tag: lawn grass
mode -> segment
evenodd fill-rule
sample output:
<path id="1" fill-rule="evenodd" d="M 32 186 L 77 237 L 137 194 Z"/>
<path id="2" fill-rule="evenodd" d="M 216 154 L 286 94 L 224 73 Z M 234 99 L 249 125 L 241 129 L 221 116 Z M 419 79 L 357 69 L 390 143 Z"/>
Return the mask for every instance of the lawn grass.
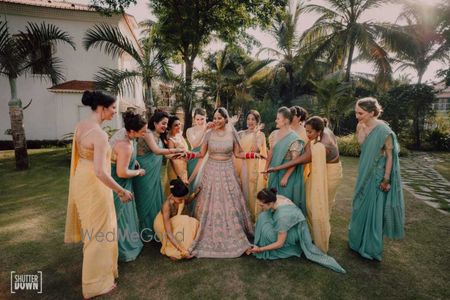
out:
<path id="1" fill-rule="evenodd" d="M 385 251 L 382 263 L 363 259 L 347 248 L 347 227 L 351 210 L 351 201 L 356 174 L 357 159 L 343 157 L 344 179 L 338 191 L 336 203 L 333 213 L 330 252 L 347 271 L 345 275 L 339 274 L 303 259 L 296 258 L 274 261 L 259 261 L 252 257 L 243 257 L 235 259 L 194 259 L 189 261 L 173 262 L 159 254 L 159 246 L 154 243 L 146 244 L 142 253 L 135 262 L 119 265 L 119 288 L 109 298 L 113 299 L 136 298 L 172 299 L 177 298 L 205 298 L 209 299 L 230 298 L 280 298 L 371 299 L 386 298 L 449 299 L 450 263 L 450 217 L 440 213 L 406 193 L 406 238 L 402 241 L 385 240 Z M 13 295 L 9 293 L 10 271 L 21 273 L 33 273 L 38 270 L 44 271 L 43 293 L 39 298 L 50 299 L 81 299 L 81 287 L 82 245 L 63 245 L 69 170 L 68 156 L 63 149 L 30 150 L 31 169 L 23 172 L 14 172 L 14 163 L 11 152 L 0 152 L 0 263 L 1 267 L 0 288 L 0 299 L 17 298 L 35 298 L 37 294 L 30 292 Z"/>

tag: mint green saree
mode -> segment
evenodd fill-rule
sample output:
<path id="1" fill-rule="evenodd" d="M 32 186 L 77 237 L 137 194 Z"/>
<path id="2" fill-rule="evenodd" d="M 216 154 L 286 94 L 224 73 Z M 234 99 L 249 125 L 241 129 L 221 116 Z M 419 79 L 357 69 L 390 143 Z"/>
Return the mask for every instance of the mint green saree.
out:
<path id="1" fill-rule="evenodd" d="M 359 164 L 357 181 L 354 193 L 351 221 L 348 228 L 350 248 L 360 253 L 360 255 L 368 259 L 372 259 L 381 260 L 383 249 L 383 235 L 395 239 L 402 239 L 404 236 L 404 220 L 405 216 L 404 201 L 400 174 L 399 153 L 399 147 L 395 133 L 391 130 L 387 124 L 380 124 L 374 128 L 365 140 L 362 146 Z M 392 137 L 393 147 L 392 151 L 393 157 L 393 161 L 391 174 L 390 178 L 391 182 L 391 189 L 387 192 L 383 192 L 379 187 L 384 175 L 386 162 L 386 158 L 382 152 L 383 147 L 388 137 Z"/>

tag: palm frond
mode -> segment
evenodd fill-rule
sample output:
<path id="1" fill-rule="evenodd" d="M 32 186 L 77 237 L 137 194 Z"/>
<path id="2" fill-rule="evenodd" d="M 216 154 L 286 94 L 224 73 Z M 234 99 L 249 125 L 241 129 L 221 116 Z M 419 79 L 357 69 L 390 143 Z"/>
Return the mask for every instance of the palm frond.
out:
<path id="1" fill-rule="evenodd" d="M 102 67 L 99 72 L 97 72 L 94 78 L 96 88 L 107 91 L 113 94 L 123 94 L 127 92 L 134 92 L 135 84 L 137 79 L 142 77 L 140 73 L 136 71 L 124 70 L 119 70 L 110 68 L 106 68 Z"/>
<path id="2" fill-rule="evenodd" d="M 116 57 L 124 53 L 126 53 L 132 57 L 138 64 L 142 64 L 142 58 L 140 54 L 132 42 L 120 32 L 119 28 L 105 24 L 95 25 L 95 26 L 87 31 L 83 40 L 83 44 L 86 50 L 93 48 L 98 48 L 103 51 L 107 54 Z"/>

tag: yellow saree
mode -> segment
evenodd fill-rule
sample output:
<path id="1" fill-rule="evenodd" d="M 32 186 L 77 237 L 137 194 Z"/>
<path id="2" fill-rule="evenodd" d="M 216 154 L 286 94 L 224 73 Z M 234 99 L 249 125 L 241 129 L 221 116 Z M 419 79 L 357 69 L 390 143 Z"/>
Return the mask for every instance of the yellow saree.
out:
<path id="1" fill-rule="evenodd" d="M 304 126 L 302 125 L 295 129 L 293 129 L 304 143 L 305 146 L 307 144 L 309 140 Z M 306 181 L 310 173 L 310 164 L 305 164 L 303 165 L 304 169 L 304 174 L 303 179 L 304 177 L 304 183 L 306 183 Z"/>
<path id="2" fill-rule="evenodd" d="M 261 210 L 257 202 L 256 196 L 259 191 L 267 186 L 267 181 L 265 180 L 260 172 L 264 171 L 266 161 L 259 159 L 249 159 L 247 160 L 237 159 L 234 161 L 236 170 L 241 182 L 241 184 L 253 222 L 255 222 Z M 263 133 L 259 131 L 256 134 L 251 132 L 243 131 L 239 132 L 240 144 L 244 152 L 250 152 L 253 146 L 257 146 L 262 156 L 267 157 L 267 150 L 266 139 Z M 243 163 L 246 167 L 245 171 L 241 168 Z"/>
<path id="3" fill-rule="evenodd" d="M 198 220 L 187 215 L 182 215 L 181 213 L 184 208 L 184 203 L 179 205 L 177 214 L 170 219 L 173 234 L 175 237 L 185 249 L 189 249 L 191 246 L 196 236 L 199 225 Z M 160 250 L 161 254 L 179 259 L 182 259 L 181 253 L 171 242 L 167 237 L 164 225 L 163 217 L 161 212 L 159 212 L 155 219 L 154 224 L 154 229 L 158 238 L 162 245 Z"/>
<path id="4" fill-rule="evenodd" d="M 103 293 L 113 286 L 115 280 L 118 276 L 118 269 L 117 265 L 118 257 L 117 224 L 112 190 L 107 187 L 96 177 L 93 162 L 93 151 L 89 149 L 84 149 L 78 145 L 75 132 L 73 140 L 68 201 L 64 243 L 75 243 L 83 241 L 82 289 L 84 298 L 94 297 Z M 110 150 L 105 161 L 105 168 L 110 171 Z M 90 132 L 89 130 L 80 140 Z"/>
<path id="5" fill-rule="evenodd" d="M 314 243 L 319 249 L 326 253 L 329 247 L 329 239 L 331 232 L 330 219 L 332 207 L 334 203 L 337 187 L 342 177 L 342 168 L 341 163 L 329 164 L 326 163 L 326 150 L 324 145 L 319 142 L 311 142 L 311 150 L 312 158 L 310 175 L 306 182 L 306 195 L 307 217 L 308 223 Z"/>

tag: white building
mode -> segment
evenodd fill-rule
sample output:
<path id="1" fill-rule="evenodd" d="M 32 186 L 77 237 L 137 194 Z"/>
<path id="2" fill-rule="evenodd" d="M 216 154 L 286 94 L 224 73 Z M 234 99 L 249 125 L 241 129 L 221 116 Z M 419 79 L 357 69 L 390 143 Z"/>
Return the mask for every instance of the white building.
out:
<path id="1" fill-rule="evenodd" d="M 126 54 L 114 59 L 98 49 L 85 50 L 82 43 L 85 32 L 96 24 L 103 23 L 119 27 L 120 31 L 140 49 L 138 43 L 138 26 L 133 16 L 125 14 L 108 17 L 102 16 L 85 5 L 71 3 L 66 1 L 40 0 L 0 0 L 0 20 L 7 21 L 10 34 L 14 34 L 25 29 L 27 22 L 40 23 L 44 22 L 53 24 L 70 35 L 76 45 L 76 51 L 68 45 L 60 44 L 52 47 L 52 53 L 63 60 L 64 72 L 66 81 L 54 86 L 47 80 L 41 81 L 36 75 L 28 74 L 17 79 L 18 96 L 25 107 L 32 98 L 32 103 L 24 112 L 24 123 L 27 140 L 57 140 L 67 133 L 73 132 L 76 122 L 90 113 L 90 108 L 82 105 L 81 97 L 84 90 L 94 88 L 93 75 L 102 67 L 125 69 L 136 69 L 135 61 Z M 10 97 L 10 89 L 7 77 L 3 76 L 0 79 L 0 141 L 11 141 L 11 136 L 4 134 L 10 127 L 8 104 Z M 128 94 L 118 98 L 119 111 L 123 111 L 130 106 L 144 108 L 141 82 L 137 82 L 132 96 Z M 106 125 L 116 128 L 121 126 L 121 117 L 119 113 L 113 121 Z"/>
<path id="2" fill-rule="evenodd" d="M 436 99 L 437 99 L 433 104 L 433 108 L 438 116 L 448 117 L 448 115 L 450 112 L 450 86 L 446 86 L 445 81 L 443 81 L 434 85 L 434 89 L 436 92 Z"/>

